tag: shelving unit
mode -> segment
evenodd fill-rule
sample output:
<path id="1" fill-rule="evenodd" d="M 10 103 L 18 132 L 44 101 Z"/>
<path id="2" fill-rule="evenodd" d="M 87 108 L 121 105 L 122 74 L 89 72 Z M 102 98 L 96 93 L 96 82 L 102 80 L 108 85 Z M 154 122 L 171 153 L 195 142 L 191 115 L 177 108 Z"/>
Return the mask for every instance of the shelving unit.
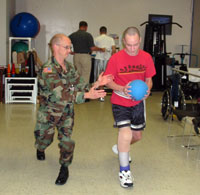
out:
<path id="1" fill-rule="evenodd" d="M 5 80 L 5 103 L 32 103 L 36 104 L 37 102 L 37 78 L 29 77 L 6 77 Z"/>
<path id="2" fill-rule="evenodd" d="M 35 47 L 34 43 L 34 39 L 29 37 L 9 37 L 9 64 L 12 64 L 12 48 L 13 44 L 17 42 L 22 41 L 28 44 L 28 50 L 30 50 Z"/>

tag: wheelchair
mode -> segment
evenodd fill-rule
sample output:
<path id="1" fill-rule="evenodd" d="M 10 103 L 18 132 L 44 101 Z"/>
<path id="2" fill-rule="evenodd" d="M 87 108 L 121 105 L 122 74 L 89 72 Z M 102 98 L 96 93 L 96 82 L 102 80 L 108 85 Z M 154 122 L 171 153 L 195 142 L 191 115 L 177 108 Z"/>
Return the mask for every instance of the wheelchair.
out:
<path id="1" fill-rule="evenodd" d="M 176 70 L 172 75 L 167 77 L 167 82 L 166 86 L 167 86 L 163 93 L 161 105 L 161 113 L 164 120 L 167 120 L 170 115 L 172 121 L 173 119 L 173 115 L 177 115 L 176 116 L 180 122 L 184 117 L 188 116 L 190 117 L 194 117 L 193 123 L 196 134 L 199 134 L 200 122 L 200 101 L 197 103 L 193 103 L 193 99 L 200 99 L 200 88 L 198 84 L 198 82 L 193 82 L 189 80 L 189 76 L 188 71 L 182 71 L 184 67 L 183 66 L 178 69 L 172 69 Z M 190 100 L 189 102 L 186 100 Z"/>
<path id="2" fill-rule="evenodd" d="M 196 62 L 194 66 L 197 67 L 198 63 L 198 56 L 194 54 L 185 53 L 183 52 L 184 48 L 187 45 L 181 45 L 182 49 L 182 52 L 173 54 L 171 67 L 172 65 L 173 69 L 177 64 L 179 67 L 178 71 L 179 70 L 183 71 L 182 72 L 176 71 L 172 72 L 172 75 L 167 78 L 166 85 L 166 89 L 163 94 L 161 106 L 161 111 L 163 119 L 166 120 L 172 112 L 174 108 L 176 108 L 180 110 L 185 110 L 186 108 L 186 100 L 192 100 L 192 99 L 200 97 L 200 93 L 199 84 L 194 82 L 190 81 L 188 72 L 189 72 L 186 64 L 184 64 L 184 60 L 186 56 L 195 57 Z M 175 60 L 175 56 L 179 56 L 180 58 L 180 62 Z"/>
<path id="3" fill-rule="evenodd" d="M 168 119 L 169 115 L 171 115 L 173 111 L 174 107 L 184 110 L 186 107 L 186 100 L 185 95 L 182 89 L 182 85 L 179 72 L 172 75 L 167 77 L 166 86 L 166 88 L 163 93 L 161 105 L 161 111 L 163 119 L 166 120 Z"/>

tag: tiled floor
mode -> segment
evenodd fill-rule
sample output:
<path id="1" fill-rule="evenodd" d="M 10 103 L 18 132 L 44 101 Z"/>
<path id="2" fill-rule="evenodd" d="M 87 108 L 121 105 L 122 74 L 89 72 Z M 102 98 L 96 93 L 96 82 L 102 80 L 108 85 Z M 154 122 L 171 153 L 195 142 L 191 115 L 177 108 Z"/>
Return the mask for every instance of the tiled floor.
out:
<path id="1" fill-rule="evenodd" d="M 59 194 L 82 195 L 123 195 L 127 194 L 142 195 L 199 195 L 200 191 L 200 153 L 198 149 L 191 150 L 181 147 L 182 143 L 187 143 L 187 136 L 184 140 L 180 137 L 167 138 L 168 132 L 168 122 L 162 119 L 160 112 L 161 93 L 156 92 L 147 100 L 147 124 L 142 141 L 132 146 L 131 153 L 133 160 L 131 164 L 131 168 L 135 178 L 135 184 L 134 188 L 128 189 L 121 188 L 118 181 L 118 163 L 117 156 L 113 154 L 111 149 L 112 145 L 116 143 L 117 135 L 117 130 L 112 127 L 113 121 L 109 96 L 107 97 L 105 102 L 93 101 L 75 106 L 75 125 L 73 134 L 73 138 L 76 142 L 75 154 L 73 162 L 70 168 L 70 176 L 68 182 L 63 186 L 56 186 L 54 183 L 59 171 L 60 166 L 58 162 L 59 152 L 57 145 L 58 141 L 55 135 L 54 143 L 46 150 L 46 159 L 43 163 L 36 160 L 35 153 L 33 131 L 35 124 L 35 119 L 37 107 L 32 104 L 0 104 L 0 195 L 55 195 Z M 172 128 L 172 134 L 180 134 L 182 129 L 182 125 L 180 121 L 174 120 Z M 200 137 L 192 137 L 192 143 L 200 143 Z"/>

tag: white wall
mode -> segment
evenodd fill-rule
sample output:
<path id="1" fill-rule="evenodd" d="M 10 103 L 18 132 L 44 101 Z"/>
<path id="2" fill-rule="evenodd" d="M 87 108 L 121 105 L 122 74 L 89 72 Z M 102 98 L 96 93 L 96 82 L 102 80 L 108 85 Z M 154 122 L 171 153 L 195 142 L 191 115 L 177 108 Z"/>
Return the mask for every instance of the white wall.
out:
<path id="1" fill-rule="evenodd" d="M 108 34 L 113 33 L 119 34 L 120 36 L 125 28 L 132 25 L 139 28 L 143 38 L 144 36 L 145 26 L 140 27 L 140 24 L 148 20 L 148 14 L 158 14 L 173 15 L 173 21 L 180 23 L 183 27 L 183 29 L 178 28 L 177 26 L 173 26 L 172 32 L 172 36 L 167 36 L 167 51 L 172 53 L 181 51 L 180 44 L 189 45 L 190 43 L 191 22 L 192 12 L 192 0 L 41 0 L 16 0 L 16 13 L 23 12 L 29 12 L 36 16 L 40 22 L 41 28 L 39 35 L 35 38 L 36 49 L 42 61 L 46 60 L 48 55 L 47 44 L 50 39 L 55 33 L 61 32 L 68 35 L 78 29 L 78 24 L 80 20 L 84 20 L 89 23 L 88 30 L 94 37 L 98 35 L 99 26 L 106 25 L 108 29 Z"/>
<path id="2" fill-rule="evenodd" d="M 6 26 L 7 28 L 6 21 L 6 12 L 7 14 L 6 6 L 7 8 L 6 4 L 6 0 L 1 0 L 0 3 L 0 21 L 1 25 L 5 28 L 1 28 L 0 33 L 0 38 L 1 36 L 0 43 L 0 65 L 3 66 L 1 65 L 6 65 L 6 58 L 7 60 L 6 52 L 7 48 L 6 48 L 7 32 Z"/>
<path id="3" fill-rule="evenodd" d="M 197 58 L 193 57 L 191 59 L 191 65 L 192 67 L 196 67 L 197 64 L 199 68 L 200 66 L 199 62 L 200 56 L 200 31 L 199 33 L 200 22 L 199 17 L 200 19 L 200 14 L 199 10 L 200 6 L 200 2 L 199 0 L 195 0 L 194 9 L 194 16 L 193 25 L 192 42 L 191 53 L 197 55 L 198 57 L 198 61 L 197 63 Z"/>
<path id="4" fill-rule="evenodd" d="M 11 18 L 14 14 L 15 8 L 15 0 L 0 0 L 0 22 L 1 26 L 0 35 L 0 66 L 4 66 L 7 65 L 8 61 L 8 44 L 9 28 L 9 24 L 10 16 Z"/>

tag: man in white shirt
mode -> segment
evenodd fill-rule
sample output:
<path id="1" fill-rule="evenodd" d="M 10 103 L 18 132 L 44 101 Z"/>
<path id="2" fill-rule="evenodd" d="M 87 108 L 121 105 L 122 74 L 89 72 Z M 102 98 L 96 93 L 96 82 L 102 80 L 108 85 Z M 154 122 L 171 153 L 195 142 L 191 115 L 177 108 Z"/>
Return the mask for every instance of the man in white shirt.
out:
<path id="1" fill-rule="evenodd" d="M 94 67 L 94 81 L 96 81 L 101 72 L 105 71 L 106 66 L 108 61 L 112 54 L 114 54 L 116 51 L 115 43 L 113 38 L 107 35 L 107 29 L 105 26 L 101 26 L 103 27 L 100 27 L 100 36 L 96 37 L 94 41 L 95 42 L 95 46 L 102 48 L 105 48 L 105 52 L 101 52 L 97 51 L 96 53 Z M 100 101 L 104 101 L 104 98 L 100 98 Z"/>

